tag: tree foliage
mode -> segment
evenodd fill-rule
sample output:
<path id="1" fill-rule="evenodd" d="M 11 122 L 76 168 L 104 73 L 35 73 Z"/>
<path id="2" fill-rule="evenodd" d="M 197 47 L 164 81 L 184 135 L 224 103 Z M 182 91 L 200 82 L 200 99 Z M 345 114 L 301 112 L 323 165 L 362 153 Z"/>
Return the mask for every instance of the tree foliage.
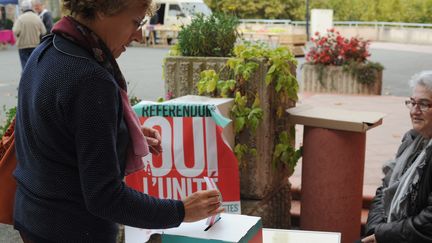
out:
<path id="1" fill-rule="evenodd" d="M 220 11 L 232 13 L 236 15 L 240 18 L 253 19 L 262 19 L 260 18 L 269 19 L 300 19 L 303 12 L 301 12 L 302 1 L 296 0 L 205 0 L 205 1 L 213 11 Z"/>
<path id="2" fill-rule="evenodd" d="M 310 8 L 334 9 L 334 20 L 341 21 L 371 21 L 394 22 L 428 23 L 432 23 L 432 0 L 309 0 Z M 204 0 L 211 7 L 213 11 L 219 11 L 233 13 L 240 18 L 275 19 L 305 20 L 305 6 L 306 0 Z"/>

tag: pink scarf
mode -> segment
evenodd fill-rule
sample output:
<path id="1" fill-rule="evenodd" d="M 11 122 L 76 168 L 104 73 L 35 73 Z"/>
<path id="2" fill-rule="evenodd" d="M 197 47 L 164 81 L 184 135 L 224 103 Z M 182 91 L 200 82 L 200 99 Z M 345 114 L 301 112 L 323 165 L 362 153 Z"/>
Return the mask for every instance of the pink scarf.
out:
<path id="1" fill-rule="evenodd" d="M 127 157 L 125 171 L 126 175 L 134 172 L 143 169 L 144 165 L 142 161 L 142 157 L 146 156 L 149 152 L 147 141 L 141 129 L 141 126 L 138 118 L 131 107 L 127 93 L 127 89 L 126 82 L 115 59 L 112 54 L 100 38 L 92 31 L 69 16 L 68 17 L 64 17 L 52 28 L 52 33 L 59 34 L 76 43 L 87 50 L 94 55 L 95 59 L 113 75 L 118 84 L 121 88 L 120 92 L 122 100 L 122 104 L 125 122 L 128 128 L 130 137 L 130 142 L 127 151 Z"/>

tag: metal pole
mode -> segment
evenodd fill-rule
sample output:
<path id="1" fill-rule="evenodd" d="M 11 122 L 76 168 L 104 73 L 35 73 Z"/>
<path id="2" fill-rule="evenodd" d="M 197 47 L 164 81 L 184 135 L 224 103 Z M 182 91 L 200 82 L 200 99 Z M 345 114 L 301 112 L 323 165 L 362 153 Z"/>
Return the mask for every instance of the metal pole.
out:
<path id="1" fill-rule="evenodd" d="M 309 24 L 309 0 L 306 0 L 306 17 L 305 15 L 306 21 L 306 29 L 307 41 L 311 40 L 310 39 Z"/>

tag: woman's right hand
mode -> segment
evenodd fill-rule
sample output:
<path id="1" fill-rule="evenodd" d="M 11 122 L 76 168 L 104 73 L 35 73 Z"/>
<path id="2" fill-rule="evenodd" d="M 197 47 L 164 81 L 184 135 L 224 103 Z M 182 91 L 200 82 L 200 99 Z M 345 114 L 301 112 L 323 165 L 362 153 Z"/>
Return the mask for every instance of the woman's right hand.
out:
<path id="1" fill-rule="evenodd" d="M 220 196 L 220 192 L 217 190 L 207 190 L 203 191 L 199 191 L 194 193 L 182 200 L 185 208 L 185 213 L 184 222 L 192 222 L 196 221 L 215 215 L 224 211 L 225 210 L 221 207 Z"/>
<path id="2" fill-rule="evenodd" d="M 362 239 L 361 242 L 364 243 L 377 243 L 376 239 L 374 234 L 369 236 L 368 236 Z"/>

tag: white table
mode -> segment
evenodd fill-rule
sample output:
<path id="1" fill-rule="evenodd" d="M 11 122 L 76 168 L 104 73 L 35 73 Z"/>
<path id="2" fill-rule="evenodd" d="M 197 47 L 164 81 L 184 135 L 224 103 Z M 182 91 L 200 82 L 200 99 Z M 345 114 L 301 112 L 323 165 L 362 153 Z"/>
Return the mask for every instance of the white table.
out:
<path id="1" fill-rule="evenodd" d="M 341 239 L 341 233 L 335 232 L 325 232 L 313 231 L 293 230 L 289 230 L 275 229 L 263 228 L 263 243 L 340 243 Z"/>

